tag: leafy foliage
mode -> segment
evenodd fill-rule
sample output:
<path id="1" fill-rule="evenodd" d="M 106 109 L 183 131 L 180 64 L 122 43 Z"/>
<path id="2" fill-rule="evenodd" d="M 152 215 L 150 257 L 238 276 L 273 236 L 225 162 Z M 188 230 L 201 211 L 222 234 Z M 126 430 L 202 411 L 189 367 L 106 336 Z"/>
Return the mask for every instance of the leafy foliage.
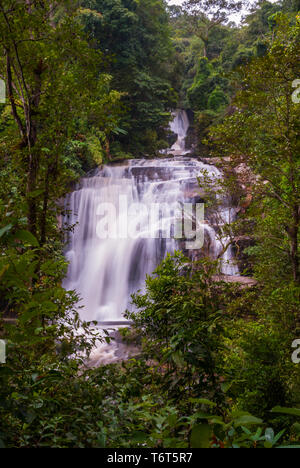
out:
<path id="1" fill-rule="evenodd" d="M 170 57 L 173 53 L 171 45 L 167 14 L 164 2 L 160 0 L 129 1 L 121 0 L 86 0 L 82 2 L 81 19 L 90 38 L 94 44 L 108 59 L 107 69 L 113 78 L 112 86 L 123 94 L 122 101 L 126 110 L 120 127 L 126 131 L 121 134 L 113 136 L 112 142 L 119 142 L 123 152 L 136 156 L 155 153 L 160 149 L 168 146 L 166 139 L 166 128 L 170 118 L 170 110 L 176 106 L 177 97 L 172 85 L 172 76 L 170 66 Z"/>

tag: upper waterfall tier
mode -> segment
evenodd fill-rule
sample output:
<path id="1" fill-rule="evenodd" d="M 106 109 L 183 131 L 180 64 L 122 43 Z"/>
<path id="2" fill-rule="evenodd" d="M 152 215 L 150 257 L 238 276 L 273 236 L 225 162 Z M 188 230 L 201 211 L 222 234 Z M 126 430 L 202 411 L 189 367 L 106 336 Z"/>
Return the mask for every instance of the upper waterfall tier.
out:
<path id="1" fill-rule="evenodd" d="M 170 127 L 171 131 L 177 135 L 177 140 L 171 148 L 169 152 L 175 155 L 183 155 L 189 153 L 186 149 L 186 139 L 188 130 L 190 126 L 189 119 L 186 111 L 180 109 L 175 111 L 173 115 L 174 117 L 173 121 L 170 123 Z"/>

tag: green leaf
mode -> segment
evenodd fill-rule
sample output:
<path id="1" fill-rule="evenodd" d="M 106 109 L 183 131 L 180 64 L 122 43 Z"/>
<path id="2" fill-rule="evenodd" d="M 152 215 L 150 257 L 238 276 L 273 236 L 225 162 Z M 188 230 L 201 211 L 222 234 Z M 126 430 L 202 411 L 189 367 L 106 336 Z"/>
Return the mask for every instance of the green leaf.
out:
<path id="1" fill-rule="evenodd" d="M 141 431 L 137 431 L 132 434 L 131 440 L 138 443 L 142 443 L 146 441 L 149 435 L 144 432 Z"/>
<path id="2" fill-rule="evenodd" d="M 292 429 L 298 434 L 300 434 L 300 423 L 295 423 L 294 425 L 293 423 Z"/>
<path id="3" fill-rule="evenodd" d="M 248 430 L 250 429 L 245 428 L 247 427 L 241 426 L 241 428 L 245 434 L 250 435 L 251 435 L 251 431 Z"/>
<path id="4" fill-rule="evenodd" d="M 221 384 L 221 388 L 222 392 L 227 393 L 234 383 L 233 381 L 231 382 L 225 382 Z"/>
<path id="5" fill-rule="evenodd" d="M 127 135 L 128 133 L 127 131 L 118 127 L 116 127 L 113 131 L 114 134 L 119 135 L 117 134 Z"/>
<path id="6" fill-rule="evenodd" d="M 172 354 L 172 358 L 175 364 L 179 367 L 183 367 L 187 364 L 186 363 L 183 357 L 180 352 L 176 352 Z"/>
<path id="7" fill-rule="evenodd" d="M 273 447 L 273 446 L 272 442 L 268 441 L 267 440 L 264 444 L 264 448 L 265 448 L 269 449 Z"/>
<path id="8" fill-rule="evenodd" d="M 100 448 L 105 448 L 106 442 L 106 438 L 105 434 L 101 433 L 100 434 L 99 433 L 97 437 L 98 443 Z"/>
<path id="9" fill-rule="evenodd" d="M 249 414 L 246 414 L 234 420 L 234 425 L 237 426 L 242 426 L 263 424 L 263 423 L 262 419 L 257 418 Z"/>
<path id="10" fill-rule="evenodd" d="M 0 238 L 5 234 L 10 231 L 13 226 L 11 225 L 13 224 L 10 224 L 0 229 Z"/>
<path id="11" fill-rule="evenodd" d="M 273 444 L 276 444 L 283 435 L 285 433 L 285 429 L 283 430 L 277 434 L 274 438 Z"/>
<path id="12" fill-rule="evenodd" d="M 9 267 L 8 263 L 6 266 L 5 264 L 0 272 L 0 281 L 1 279 L 9 268 Z"/>
<path id="13" fill-rule="evenodd" d="M 191 448 L 210 448 L 210 444 L 212 436 L 212 431 L 211 427 L 207 424 L 199 424 L 201 425 L 196 425 L 192 430 L 190 442 L 191 444 Z"/>
<path id="14" fill-rule="evenodd" d="M 214 424 L 218 424 L 225 425 L 221 417 L 214 415 L 210 415 L 206 413 L 202 412 L 198 412 L 194 414 L 193 417 L 194 420 L 199 419 L 204 419 L 208 420 L 212 423 Z"/>
<path id="15" fill-rule="evenodd" d="M 19 240 L 23 241 L 23 242 L 35 247 L 39 247 L 39 243 L 35 236 L 28 231 L 24 230 L 19 230 L 15 235 L 15 237 Z"/>
<path id="16" fill-rule="evenodd" d="M 296 408 L 288 408 L 277 406 L 270 411 L 273 413 L 278 413 L 285 414 L 289 415 L 296 416 L 300 417 L 300 409 Z"/>
<path id="17" fill-rule="evenodd" d="M 36 190 L 32 192 L 29 194 L 28 195 L 29 197 L 33 199 L 33 198 L 37 198 L 44 193 L 44 189 L 39 189 L 41 190 Z"/>
<path id="18" fill-rule="evenodd" d="M 216 405 L 217 404 L 207 399 L 201 398 L 189 398 L 189 402 L 201 404 L 207 405 L 211 407 L 215 407 Z"/>

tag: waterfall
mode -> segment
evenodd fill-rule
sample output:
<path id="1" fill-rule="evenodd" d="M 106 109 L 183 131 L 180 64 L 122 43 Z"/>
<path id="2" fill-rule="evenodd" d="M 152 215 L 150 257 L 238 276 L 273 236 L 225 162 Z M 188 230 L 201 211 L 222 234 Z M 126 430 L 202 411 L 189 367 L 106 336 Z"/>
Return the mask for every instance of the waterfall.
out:
<path id="1" fill-rule="evenodd" d="M 172 149 L 174 157 L 150 160 L 146 159 L 132 160 L 122 164 L 113 164 L 97 170 L 92 177 L 83 178 L 75 191 L 67 196 L 65 203 L 67 214 L 65 222 L 70 228 L 66 257 L 69 262 L 68 273 L 63 286 L 69 290 L 76 290 L 81 298 L 81 315 L 83 319 L 101 322 L 122 322 L 124 310 L 130 308 L 131 294 L 144 287 L 146 275 L 151 273 L 166 255 L 184 247 L 183 241 L 174 238 L 174 228 L 166 235 L 174 215 L 175 206 L 184 206 L 185 203 L 196 204 L 204 201 L 197 179 L 203 173 L 218 184 L 223 175 L 216 167 L 187 156 L 176 156 L 177 152 L 185 152 L 185 138 L 188 127 L 188 120 L 185 111 L 176 111 L 172 127 L 179 137 Z M 218 212 L 218 224 L 209 210 L 196 229 L 202 228 L 204 235 L 203 252 L 213 258 L 220 257 L 227 240 L 225 235 L 217 235 L 221 225 L 229 221 L 232 212 L 226 200 L 221 201 L 223 206 Z M 233 275 L 238 274 L 238 270 L 232 259 L 232 251 L 229 247 L 222 256 L 222 270 L 224 274 Z M 193 258 L 199 258 L 199 250 L 189 252 Z M 159 207 L 156 219 L 153 215 L 152 207 Z"/>
<path id="2" fill-rule="evenodd" d="M 143 208 L 153 203 L 164 207 L 179 203 L 195 201 L 199 200 L 199 190 L 197 178 L 203 170 L 217 180 L 222 174 L 214 167 L 190 158 L 177 157 L 172 159 L 152 160 L 132 160 L 125 165 L 105 167 L 92 177 L 84 178 L 78 188 L 66 198 L 66 207 L 69 212 L 66 221 L 69 226 L 75 226 L 71 233 L 65 258 L 70 262 L 68 274 L 64 284 L 67 289 L 76 290 L 81 297 L 84 308 L 81 313 L 84 319 L 102 321 L 122 321 L 122 314 L 130 303 L 130 294 L 143 287 L 146 275 L 151 273 L 168 252 L 172 253 L 180 245 L 175 238 L 153 238 L 150 231 L 162 229 L 170 214 L 160 213 L 161 226 L 156 227 L 148 223 L 149 213 L 144 213 Z M 116 224 L 118 232 L 112 232 L 110 238 L 101 238 L 101 215 L 98 208 L 104 205 L 116 207 Z M 203 226 L 208 247 L 208 254 L 215 259 L 222 249 L 222 244 L 212 226 L 205 219 Z M 135 204 L 136 216 L 133 236 L 127 237 L 122 232 L 128 215 L 119 203 L 126 199 L 129 205 Z M 223 271 L 227 274 L 236 274 L 236 267 L 231 263 L 231 250 L 226 250 L 223 260 Z"/>
<path id="3" fill-rule="evenodd" d="M 171 131 L 177 135 L 177 140 L 171 148 L 170 153 L 173 153 L 175 155 L 183 155 L 187 153 L 185 144 L 187 132 L 190 126 L 188 116 L 185 110 L 176 110 L 173 116 L 173 120 L 170 125 Z"/>

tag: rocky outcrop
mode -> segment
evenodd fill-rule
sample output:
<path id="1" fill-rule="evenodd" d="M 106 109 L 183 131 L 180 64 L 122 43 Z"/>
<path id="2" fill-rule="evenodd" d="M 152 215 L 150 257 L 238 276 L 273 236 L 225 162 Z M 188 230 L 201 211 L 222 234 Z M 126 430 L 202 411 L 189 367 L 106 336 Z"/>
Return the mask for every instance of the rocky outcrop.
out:
<path id="1" fill-rule="evenodd" d="M 215 275 L 213 279 L 218 282 L 223 281 L 229 283 L 235 283 L 239 284 L 242 288 L 248 288 L 256 286 L 258 283 L 254 278 L 243 276 L 235 276 L 219 275 Z"/>

